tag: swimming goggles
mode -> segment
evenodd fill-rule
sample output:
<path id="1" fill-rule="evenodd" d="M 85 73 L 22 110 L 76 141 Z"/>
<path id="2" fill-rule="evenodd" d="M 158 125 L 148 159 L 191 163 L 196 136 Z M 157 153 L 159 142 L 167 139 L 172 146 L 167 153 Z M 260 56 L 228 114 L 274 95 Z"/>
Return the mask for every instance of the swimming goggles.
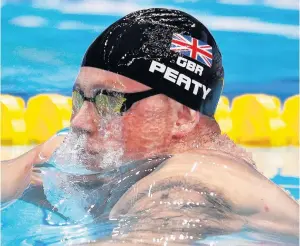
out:
<path id="1" fill-rule="evenodd" d="M 113 91 L 105 90 L 101 90 L 96 93 L 93 97 L 85 97 L 84 92 L 77 88 L 74 88 L 72 94 L 73 108 L 77 113 L 82 106 L 85 100 L 94 103 L 96 108 L 99 113 L 108 112 L 112 111 L 117 113 L 121 113 L 125 112 L 130 109 L 132 105 L 136 102 L 148 97 L 162 93 L 156 91 L 152 89 L 146 91 L 134 93 L 125 93 Z"/>

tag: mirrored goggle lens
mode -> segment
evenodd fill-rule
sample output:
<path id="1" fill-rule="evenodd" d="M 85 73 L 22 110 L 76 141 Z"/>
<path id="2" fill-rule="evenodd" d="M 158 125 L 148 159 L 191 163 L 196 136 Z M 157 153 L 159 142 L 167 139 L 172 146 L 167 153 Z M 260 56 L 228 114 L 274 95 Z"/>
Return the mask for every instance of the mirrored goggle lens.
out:
<path id="1" fill-rule="evenodd" d="M 75 111 L 79 111 L 79 110 L 82 106 L 84 102 L 84 99 L 82 95 L 77 91 L 73 91 L 72 96 L 73 107 Z"/>
<path id="2" fill-rule="evenodd" d="M 104 113 L 111 112 L 120 113 L 123 105 L 126 100 L 122 94 L 117 94 L 117 93 L 110 95 L 108 95 L 101 93 L 97 95 L 96 95 L 94 99 L 89 99 L 89 101 L 93 101 L 94 102 L 98 112 L 100 113 Z M 76 91 L 73 91 L 72 95 L 73 107 L 76 112 L 78 112 L 82 106 L 85 100 L 83 96 L 80 92 Z"/>
<path id="3" fill-rule="evenodd" d="M 95 98 L 95 102 L 98 112 L 109 112 L 120 113 L 123 103 L 127 100 L 121 95 L 116 95 L 118 94 L 111 96 L 102 94 L 98 94 Z"/>

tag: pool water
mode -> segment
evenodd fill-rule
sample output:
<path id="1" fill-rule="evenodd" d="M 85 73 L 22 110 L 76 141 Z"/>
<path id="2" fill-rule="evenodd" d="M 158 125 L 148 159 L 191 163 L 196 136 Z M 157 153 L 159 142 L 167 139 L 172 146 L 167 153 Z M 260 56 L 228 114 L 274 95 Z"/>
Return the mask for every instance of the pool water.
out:
<path id="1" fill-rule="evenodd" d="M 115 225 L 110 222 L 105 223 L 72 225 L 58 215 L 50 211 L 20 200 L 18 200 L 2 212 L 2 245 L 63 245 L 68 241 L 72 241 L 72 243 L 86 242 L 90 240 L 94 240 L 98 238 L 102 238 L 110 236 Z"/>
<path id="2" fill-rule="evenodd" d="M 105 216 L 101 218 L 93 218 L 85 215 L 84 211 L 80 211 L 80 206 L 87 202 L 84 206 L 95 205 L 101 196 L 101 192 L 96 194 L 98 187 L 87 190 L 81 198 L 78 192 L 69 193 L 65 190 L 61 193 L 56 189 L 51 189 L 58 174 L 52 173 L 54 179 L 49 179 L 49 183 L 45 189 L 45 193 L 48 199 L 53 204 L 58 201 L 62 202 L 57 204 L 58 211 L 54 212 L 49 209 L 42 208 L 23 200 L 18 200 L 8 206 L 2 210 L 1 226 L 2 232 L 2 245 L 62 245 L 77 244 L 89 242 L 110 237 L 114 229 L 118 226 L 116 221 L 109 221 Z M 299 149 L 295 148 L 280 148 L 278 149 L 252 149 L 253 153 L 258 165 L 258 169 L 271 179 L 274 182 L 279 185 L 298 201 L 299 199 L 299 178 L 297 173 L 298 169 L 297 161 L 299 156 Z M 208 238 L 202 241 L 200 245 L 257 245 L 258 240 L 258 236 L 251 237 L 251 232 L 245 231 L 238 234 Z M 35 187 L 31 187 L 24 192 L 27 194 L 37 194 L 41 191 Z M 280 162 L 278 157 L 281 157 L 283 162 Z M 287 240 L 285 245 L 289 245 L 289 240 Z M 295 245 L 295 242 L 290 242 L 290 245 Z M 63 194 L 70 194 L 69 198 Z M 48 168 L 49 173 L 54 171 Z M 69 216 L 65 217 L 66 213 Z M 214 242 L 217 244 L 210 244 Z M 275 243 L 270 245 L 276 245 Z"/>

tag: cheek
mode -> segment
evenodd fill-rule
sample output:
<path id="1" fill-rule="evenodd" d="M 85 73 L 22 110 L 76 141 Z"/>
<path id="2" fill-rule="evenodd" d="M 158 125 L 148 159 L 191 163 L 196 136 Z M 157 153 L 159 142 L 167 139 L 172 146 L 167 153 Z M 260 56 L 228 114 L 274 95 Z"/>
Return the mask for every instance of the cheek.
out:
<path id="1" fill-rule="evenodd" d="M 135 106 L 128 115 L 124 116 L 124 138 L 129 148 L 144 148 L 151 149 L 160 147 L 166 144 L 171 139 L 170 134 L 170 130 L 172 126 L 170 118 L 168 114 L 168 105 L 163 101 L 156 100 L 155 104 L 149 100 L 135 105 Z"/>

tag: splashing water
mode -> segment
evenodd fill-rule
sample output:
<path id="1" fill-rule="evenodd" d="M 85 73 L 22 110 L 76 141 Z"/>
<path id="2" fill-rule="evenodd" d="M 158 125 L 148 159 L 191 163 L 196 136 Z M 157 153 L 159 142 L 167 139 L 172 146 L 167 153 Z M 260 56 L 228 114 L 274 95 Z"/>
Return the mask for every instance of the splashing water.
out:
<path id="1" fill-rule="evenodd" d="M 66 137 L 64 141 L 51 157 L 47 164 L 50 164 L 50 168 L 42 168 L 43 186 L 46 197 L 53 207 L 61 214 L 68 218 L 73 223 L 91 223 L 94 219 L 91 214 L 97 209 L 101 209 L 108 195 L 108 184 L 103 183 L 96 174 L 101 174 L 101 170 L 111 170 L 120 166 L 122 162 L 123 150 L 122 141 L 116 142 L 112 138 L 122 140 L 122 127 L 119 114 L 109 111 L 101 114 L 97 132 L 101 143 L 96 151 L 90 152 L 88 148 L 88 142 L 89 138 L 88 133 L 77 129 L 72 129 Z M 48 223 L 53 223 L 53 218 L 49 217 Z M 109 131 L 106 130 L 109 125 Z M 114 178 L 111 175 L 110 179 Z"/>
<path id="2" fill-rule="evenodd" d="M 101 121 L 98 126 L 98 132 L 101 143 L 97 143 L 93 145 L 98 145 L 98 150 L 89 152 L 88 138 L 89 138 L 88 134 L 80 130 L 75 130 L 71 128 L 69 133 L 61 145 L 54 153 L 48 163 L 65 172 L 76 174 L 89 174 L 96 173 L 103 169 L 120 166 L 121 161 L 124 151 L 122 140 L 122 127 L 120 117 L 116 114 L 109 113 L 102 117 L 101 116 Z M 115 124 L 110 125 L 110 130 L 107 132 L 107 126 L 112 120 Z"/>
<path id="3" fill-rule="evenodd" d="M 119 167 L 115 168 L 109 168 L 104 171 L 97 174 L 81 175 L 76 175 L 63 172 L 52 167 L 42 168 L 42 172 L 44 185 L 44 192 L 48 200 L 52 205 L 56 211 L 68 218 L 67 222 L 76 223 L 91 223 L 98 220 L 108 219 L 108 214 L 110 210 L 119 199 L 133 184 L 153 171 L 163 161 L 169 157 L 167 156 L 162 156 L 143 160 L 126 163 Z M 52 217 L 48 217 L 47 220 L 49 224 L 53 223 Z"/>

